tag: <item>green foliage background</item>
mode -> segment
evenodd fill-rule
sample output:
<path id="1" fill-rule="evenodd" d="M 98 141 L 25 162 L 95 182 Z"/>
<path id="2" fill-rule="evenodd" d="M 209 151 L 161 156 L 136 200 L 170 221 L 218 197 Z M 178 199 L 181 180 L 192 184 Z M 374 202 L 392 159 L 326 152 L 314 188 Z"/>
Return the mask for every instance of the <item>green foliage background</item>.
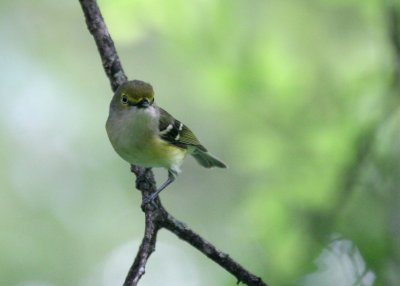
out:
<path id="1" fill-rule="evenodd" d="M 335 285 L 399 285 L 400 277 L 400 136 L 399 83 L 395 81 L 396 66 L 394 48 L 389 35 L 388 6 L 400 11 L 400 3 L 393 1 L 300 0 L 296 1 L 260 0 L 169 0 L 99 0 L 100 5 L 128 76 L 150 82 L 155 88 L 158 103 L 192 128 L 205 146 L 229 165 L 229 170 L 204 170 L 189 158 L 178 181 L 161 195 L 165 206 L 174 214 L 271 285 L 311 285 L 306 275 L 318 272 L 315 260 L 334 237 L 350 241 L 359 252 L 366 269 L 374 274 L 375 280 L 353 284 L 351 278 Z M 93 41 L 87 30 L 78 1 L 21 1 L 1 0 L 0 5 L 0 56 L 2 67 L 0 74 L 0 171 L 0 285 L 120 285 L 135 254 L 143 232 L 143 215 L 139 208 L 140 200 L 127 164 L 114 153 L 107 139 L 104 127 L 112 94 Z M 236 280 L 197 252 L 168 233 L 161 232 L 157 249 L 151 258 L 141 285 L 233 285 Z M 354 253 L 343 249 L 338 264 L 347 265 L 343 261 Z M 339 276 L 341 271 L 335 269 L 320 285 Z M 363 276 L 352 268 L 341 267 L 355 276 Z M 164 180 L 165 172 L 156 170 L 158 181 Z"/>

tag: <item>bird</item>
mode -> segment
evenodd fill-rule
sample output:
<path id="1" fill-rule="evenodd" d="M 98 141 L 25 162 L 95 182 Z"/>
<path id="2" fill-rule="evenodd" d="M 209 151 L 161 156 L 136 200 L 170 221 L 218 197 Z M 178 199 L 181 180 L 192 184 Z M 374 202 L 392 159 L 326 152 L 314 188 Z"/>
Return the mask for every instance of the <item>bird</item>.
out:
<path id="1" fill-rule="evenodd" d="M 173 182 L 181 171 L 180 167 L 187 155 L 191 155 L 202 166 L 206 168 L 218 167 L 219 168 L 227 168 L 226 164 L 208 152 L 208 151 L 200 142 L 192 131 L 184 124 L 155 103 L 153 86 L 148 83 L 138 80 L 134 80 L 125 82 L 118 87 L 110 103 L 109 114 L 106 124 L 106 128 L 107 134 L 113 148 L 120 157 L 132 165 L 136 165 L 146 168 L 154 168 L 158 167 L 165 168 L 168 173 L 167 179 L 155 192 L 143 199 L 142 205 L 152 202 L 163 190 Z"/>

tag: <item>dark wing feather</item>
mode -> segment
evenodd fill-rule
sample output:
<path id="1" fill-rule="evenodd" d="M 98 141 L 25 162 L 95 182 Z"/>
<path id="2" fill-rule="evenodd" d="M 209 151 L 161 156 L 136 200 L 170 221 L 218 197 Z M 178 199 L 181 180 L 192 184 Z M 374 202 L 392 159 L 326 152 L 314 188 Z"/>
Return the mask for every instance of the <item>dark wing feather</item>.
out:
<path id="1" fill-rule="evenodd" d="M 189 128 L 178 120 L 172 116 L 166 111 L 159 107 L 160 112 L 159 127 L 160 137 L 169 143 L 178 147 L 186 149 L 191 146 L 196 148 L 205 152 L 207 151 L 205 147 L 201 145 L 201 144 L 197 138 Z"/>

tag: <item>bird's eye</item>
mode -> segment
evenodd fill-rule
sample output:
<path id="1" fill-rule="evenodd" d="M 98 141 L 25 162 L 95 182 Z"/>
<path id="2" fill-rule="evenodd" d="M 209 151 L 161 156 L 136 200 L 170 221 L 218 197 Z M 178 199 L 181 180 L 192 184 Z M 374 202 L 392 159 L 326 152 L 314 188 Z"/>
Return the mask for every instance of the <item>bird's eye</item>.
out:
<path id="1" fill-rule="evenodd" d="M 126 96 L 122 96 L 121 101 L 123 104 L 127 104 L 128 102 L 128 97 Z"/>

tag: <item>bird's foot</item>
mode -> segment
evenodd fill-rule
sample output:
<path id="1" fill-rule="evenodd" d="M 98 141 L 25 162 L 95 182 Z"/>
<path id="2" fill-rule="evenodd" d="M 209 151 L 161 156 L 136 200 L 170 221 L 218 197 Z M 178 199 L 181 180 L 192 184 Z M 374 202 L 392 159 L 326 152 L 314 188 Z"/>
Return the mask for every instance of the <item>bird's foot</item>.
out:
<path id="1" fill-rule="evenodd" d="M 144 210 L 144 207 L 148 204 L 150 203 L 154 208 L 158 208 L 158 206 L 156 202 L 155 201 L 156 197 L 157 199 L 158 194 L 154 193 L 150 195 L 144 198 L 143 198 L 141 206 L 142 210 Z"/>

